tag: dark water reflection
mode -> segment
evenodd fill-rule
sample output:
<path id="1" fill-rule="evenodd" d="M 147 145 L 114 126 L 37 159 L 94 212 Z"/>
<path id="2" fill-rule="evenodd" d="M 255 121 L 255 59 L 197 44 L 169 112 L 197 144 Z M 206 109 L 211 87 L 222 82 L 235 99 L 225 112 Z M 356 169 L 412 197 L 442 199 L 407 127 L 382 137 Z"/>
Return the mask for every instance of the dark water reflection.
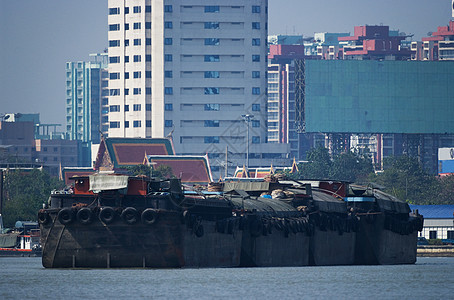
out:
<path id="1" fill-rule="evenodd" d="M 98 299 L 154 298 L 189 299 L 236 298 L 260 299 L 331 298 L 339 299 L 352 298 L 413 299 L 417 298 L 436 299 L 454 299 L 454 258 L 419 258 L 416 265 L 379 266 L 346 266 L 324 267 L 274 268 L 199 269 L 170 269 L 166 270 L 146 269 L 43 269 L 40 258 L 0 258 L 0 299 L 48 298 L 52 299 L 73 298 Z"/>

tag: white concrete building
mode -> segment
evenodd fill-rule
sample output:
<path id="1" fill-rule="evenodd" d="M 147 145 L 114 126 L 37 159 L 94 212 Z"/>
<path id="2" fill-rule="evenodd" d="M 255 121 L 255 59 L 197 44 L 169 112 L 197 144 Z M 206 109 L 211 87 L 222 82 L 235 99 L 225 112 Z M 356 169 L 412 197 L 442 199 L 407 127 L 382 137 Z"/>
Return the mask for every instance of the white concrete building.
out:
<path id="1" fill-rule="evenodd" d="M 424 216 L 424 225 L 423 230 L 419 232 L 419 236 L 427 239 L 431 239 L 454 240 L 454 205 L 410 205 L 410 210 L 418 210 L 418 212 Z"/>
<path id="2" fill-rule="evenodd" d="M 172 133 L 176 153 L 186 154 L 225 153 L 225 147 L 245 160 L 247 128 L 241 115 L 254 114 L 249 128 L 251 153 L 274 152 L 284 155 L 281 148 L 273 150 L 262 144 L 266 142 L 266 116 L 267 20 L 268 0 L 109 0 L 109 32 L 108 36 L 109 44 L 109 137 L 164 137 Z"/>

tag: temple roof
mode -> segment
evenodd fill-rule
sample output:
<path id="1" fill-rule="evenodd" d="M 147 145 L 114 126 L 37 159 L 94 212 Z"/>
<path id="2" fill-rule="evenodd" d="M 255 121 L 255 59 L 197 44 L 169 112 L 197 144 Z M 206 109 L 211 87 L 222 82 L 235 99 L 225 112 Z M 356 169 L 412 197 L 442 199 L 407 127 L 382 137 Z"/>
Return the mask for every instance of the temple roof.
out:
<path id="1" fill-rule="evenodd" d="M 146 155 L 174 155 L 174 150 L 173 145 L 170 139 L 164 138 L 106 138 L 101 140 L 94 168 L 96 170 L 113 170 L 143 163 L 144 157 Z"/>
<path id="2" fill-rule="evenodd" d="M 154 169 L 155 168 L 161 165 L 166 165 L 170 167 L 174 176 L 181 179 L 182 183 L 193 184 L 207 184 L 212 181 L 212 177 L 210 169 L 209 162 L 207 156 L 174 155 L 170 156 L 164 155 L 147 155 L 148 164 L 152 165 Z"/>

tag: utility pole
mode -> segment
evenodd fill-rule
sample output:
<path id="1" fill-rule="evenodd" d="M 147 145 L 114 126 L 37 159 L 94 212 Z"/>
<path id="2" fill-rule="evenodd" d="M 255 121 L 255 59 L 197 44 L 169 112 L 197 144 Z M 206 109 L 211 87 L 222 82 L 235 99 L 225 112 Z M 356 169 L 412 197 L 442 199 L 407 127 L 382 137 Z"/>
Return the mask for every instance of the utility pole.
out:
<path id="1" fill-rule="evenodd" d="M 250 114 L 246 114 L 242 115 L 242 117 L 244 120 L 246 124 L 247 128 L 247 135 L 246 142 L 247 146 L 246 159 L 246 168 L 249 169 L 249 124 L 254 117 L 254 115 Z"/>

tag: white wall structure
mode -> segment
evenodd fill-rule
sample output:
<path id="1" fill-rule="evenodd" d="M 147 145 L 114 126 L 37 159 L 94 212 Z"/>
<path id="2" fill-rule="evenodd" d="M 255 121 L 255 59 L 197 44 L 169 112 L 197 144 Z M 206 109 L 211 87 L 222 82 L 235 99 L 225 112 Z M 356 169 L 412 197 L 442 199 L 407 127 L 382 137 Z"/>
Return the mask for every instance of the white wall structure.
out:
<path id="1" fill-rule="evenodd" d="M 427 239 L 441 239 L 454 240 L 454 205 L 410 205 L 410 210 L 418 210 L 418 212 L 424 216 L 424 228 L 419 234 L 420 237 L 424 237 Z"/>
<path id="2" fill-rule="evenodd" d="M 285 158 L 286 147 L 271 150 L 265 145 L 266 139 L 266 89 L 268 0 L 108 0 L 109 11 L 108 22 L 110 94 L 109 101 L 109 137 L 165 137 L 171 133 L 177 154 L 208 154 L 225 153 L 226 148 L 243 157 L 246 150 L 246 126 L 241 115 L 253 113 L 254 117 L 249 129 L 251 149 L 261 152 L 277 151 Z"/>

